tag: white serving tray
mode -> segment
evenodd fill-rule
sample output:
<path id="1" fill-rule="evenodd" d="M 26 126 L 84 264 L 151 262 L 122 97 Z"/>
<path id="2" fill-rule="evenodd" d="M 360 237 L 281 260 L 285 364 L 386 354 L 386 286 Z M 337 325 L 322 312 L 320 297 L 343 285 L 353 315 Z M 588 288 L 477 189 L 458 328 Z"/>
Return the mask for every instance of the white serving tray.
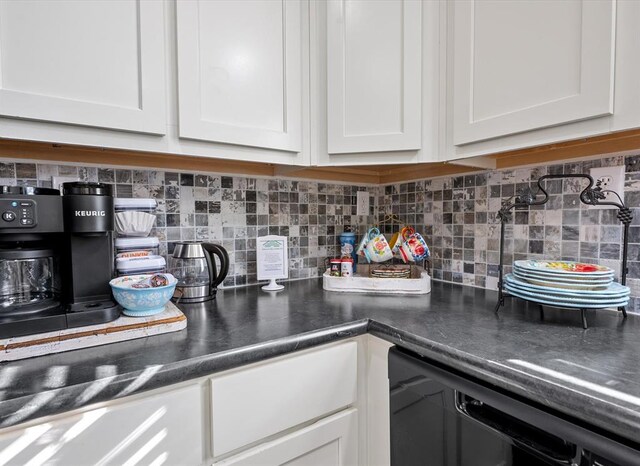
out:
<path id="1" fill-rule="evenodd" d="M 431 279 L 427 272 L 420 267 L 416 266 L 412 266 L 411 278 L 369 278 L 369 265 L 358 264 L 358 275 L 351 277 L 336 277 L 330 276 L 330 272 L 328 268 L 323 275 L 323 289 L 328 291 L 352 293 L 398 294 L 412 294 L 417 295 L 428 294 L 431 290 Z"/>

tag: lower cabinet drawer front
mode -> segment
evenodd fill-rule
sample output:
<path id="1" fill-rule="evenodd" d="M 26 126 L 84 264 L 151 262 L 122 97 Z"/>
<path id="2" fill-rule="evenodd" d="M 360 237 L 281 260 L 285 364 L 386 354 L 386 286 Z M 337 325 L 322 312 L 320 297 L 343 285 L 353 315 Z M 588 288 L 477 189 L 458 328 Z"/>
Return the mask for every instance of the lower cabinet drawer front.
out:
<path id="1" fill-rule="evenodd" d="M 295 426 L 352 404 L 356 400 L 357 378 L 357 345 L 354 341 L 265 364 L 212 379 L 212 414 L 213 456 L 217 457 Z"/>
<path id="2" fill-rule="evenodd" d="M 267 465 L 272 466 L 285 464 L 289 466 L 354 466 L 358 464 L 358 426 L 356 409 L 349 409 L 340 413 L 321 420 L 311 425 L 270 442 L 265 443 L 222 461 L 213 464 L 216 466 L 246 466 Z"/>
<path id="3" fill-rule="evenodd" d="M 191 386 L 172 391 L 157 394 L 141 399 L 91 410 L 55 419 L 26 428 L 8 429 L 0 434 L 0 464 L 7 465 L 133 465 L 167 464 L 172 465 L 197 465 L 203 462 L 203 417 L 201 386 Z"/>

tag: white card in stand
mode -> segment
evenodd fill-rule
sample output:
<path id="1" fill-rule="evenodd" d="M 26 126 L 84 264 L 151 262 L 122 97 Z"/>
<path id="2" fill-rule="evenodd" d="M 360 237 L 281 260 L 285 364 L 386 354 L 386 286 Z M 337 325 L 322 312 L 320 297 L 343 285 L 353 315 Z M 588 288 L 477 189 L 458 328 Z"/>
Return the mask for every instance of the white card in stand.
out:
<path id="1" fill-rule="evenodd" d="M 257 277 L 258 281 L 269 280 L 269 283 L 261 288 L 266 291 L 276 291 L 284 289 L 284 286 L 276 283 L 276 279 L 284 279 L 288 278 L 288 250 L 287 237 L 271 235 L 257 238 Z"/>

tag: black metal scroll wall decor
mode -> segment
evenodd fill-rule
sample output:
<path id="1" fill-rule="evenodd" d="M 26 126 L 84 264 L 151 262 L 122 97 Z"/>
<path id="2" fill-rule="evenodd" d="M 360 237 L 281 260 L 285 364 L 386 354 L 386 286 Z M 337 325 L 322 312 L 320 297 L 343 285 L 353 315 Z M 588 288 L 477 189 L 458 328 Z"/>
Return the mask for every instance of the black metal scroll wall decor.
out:
<path id="1" fill-rule="evenodd" d="M 550 179 L 581 178 L 588 180 L 590 184 L 579 194 L 580 201 L 586 205 L 599 206 L 610 206 L 618 209 L 617 218 L 623 223 L 623 242 L 621 276 L 621 284 L 626 286 L 628 239 L 629 229 L 633 216 L 632 212 L 622 201 L 619 195 L 614 191 L 602 189 L 599 182 L 594 184 L 594 180 L 589 174 L 555 174 L 541 176 L 537 182 L 538 192 L 534 194 L 530 186 L 524 189 L 515 196 L 503 202 L 497 216 L 501 223 L 498 292 L 498 300 L 495 310 L 496 314 L 504 304 L 506 297 L 513 297 L 503 292 L 504 247 L 505 225 L 511 221 L 512 209 L 523 208 L 528 208 L 535 205 L 543 205 L 548 202 L 549 196 L 543 185 L 544 181 Z M 582 308 L 581 313 L 583 327 L 587 329 L 586 309 Z M 618 201 L 607 200 L 606 193 L 611 193 Z M 622 312 L 624 319 L 628 315 L 624 306 L 617 309 Z M 538 303 L 542 317 L 544 316 L 542 304 Z"/>

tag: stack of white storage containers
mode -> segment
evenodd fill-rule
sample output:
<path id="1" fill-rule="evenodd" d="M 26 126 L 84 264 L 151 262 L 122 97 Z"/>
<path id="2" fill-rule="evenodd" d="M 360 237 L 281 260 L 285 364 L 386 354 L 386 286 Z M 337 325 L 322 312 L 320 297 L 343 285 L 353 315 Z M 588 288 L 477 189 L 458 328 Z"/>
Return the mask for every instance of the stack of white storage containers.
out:
<path id="1" fill-rule="evenodd" d="M 159 255 L 159 238 L 149 235 L 156 221 L 155 211 L 157 204 L 155 199 L 143 199 L 115 198 L 115 223 L 118 236 L 115 241 L 116 263 L 117 276 L 162 273 L 166 272 L 166 259 Z"/>

